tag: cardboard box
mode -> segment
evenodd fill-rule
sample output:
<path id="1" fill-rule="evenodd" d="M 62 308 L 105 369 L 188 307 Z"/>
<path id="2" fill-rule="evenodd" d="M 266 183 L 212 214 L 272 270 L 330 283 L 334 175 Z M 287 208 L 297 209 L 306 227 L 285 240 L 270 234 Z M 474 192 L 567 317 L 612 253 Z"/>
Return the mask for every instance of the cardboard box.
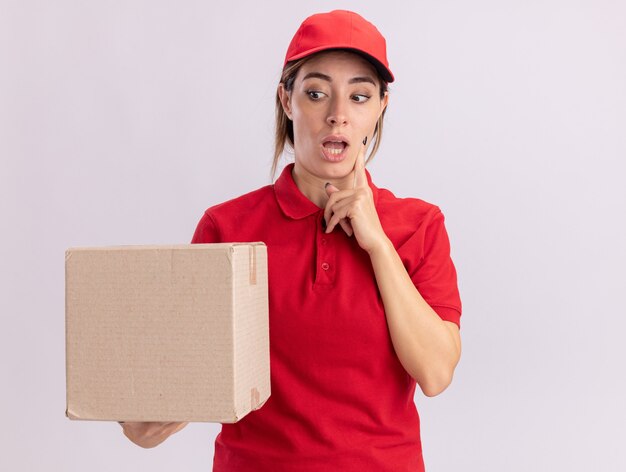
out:
<path id="1" fill-rule="evenodd" d="M 251 411 L 260 408 L 270 395 L 267 253 L 264 243 L 227 243 L 166 246 L 131 246 L 69 249 L 66 253 L 66 347 L 67 415 L 70 419 L 130 421 L 188 421 L 234 423 Z"/>

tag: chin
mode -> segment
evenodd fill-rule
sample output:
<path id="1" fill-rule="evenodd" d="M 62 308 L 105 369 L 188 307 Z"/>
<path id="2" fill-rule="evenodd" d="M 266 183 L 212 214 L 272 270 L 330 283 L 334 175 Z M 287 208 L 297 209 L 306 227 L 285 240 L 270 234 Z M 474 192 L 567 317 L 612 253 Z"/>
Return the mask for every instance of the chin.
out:
<path id="1" fill-rule="evenodd" d="M 352 172 L 354 168 L 354 160 L 349 157 L 337 162 L 332 162 L 327 160 L 322 157 L 322 158 L 314 160 L 304 159 L 306 160 L 298 160 L 296 157 L 296 165 L 311 176 L 325 181 L 332 180 L 339 180 L 348 177 Z"/>
<path id="2" fill-rule="evenodd" d="M 340 162 L 330 162 L 324 161 L 323 164 L 316 169 L 321 173 L 328 176 L 328 177 L 337 178 L 345 177 L 351 173 L 354 167 L 354 163 L 349 161 L 350 160 L 346 159 Z"/>

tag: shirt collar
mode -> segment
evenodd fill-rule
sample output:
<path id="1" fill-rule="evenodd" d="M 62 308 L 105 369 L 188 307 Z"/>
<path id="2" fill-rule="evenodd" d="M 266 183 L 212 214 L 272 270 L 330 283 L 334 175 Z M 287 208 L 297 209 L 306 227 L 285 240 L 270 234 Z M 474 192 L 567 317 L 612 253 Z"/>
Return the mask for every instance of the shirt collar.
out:
<path id="1" fill-rule="evenodd" d="M 300 191 L 295 182 L 292 174 L 294 163 L 291 163 L 284 167 L 279 177 L 274 184 L 274 191 L 279 205 L 284 214 L 293 219 L 301 219 L 314 214 L 322 210 L 317 205 L 312 202 Z M 376 206 L 378 197 L 378 189 L 372 182 L 370 173 L 365 170 L 369 186 L 373 192 L 374 202 Z"/>

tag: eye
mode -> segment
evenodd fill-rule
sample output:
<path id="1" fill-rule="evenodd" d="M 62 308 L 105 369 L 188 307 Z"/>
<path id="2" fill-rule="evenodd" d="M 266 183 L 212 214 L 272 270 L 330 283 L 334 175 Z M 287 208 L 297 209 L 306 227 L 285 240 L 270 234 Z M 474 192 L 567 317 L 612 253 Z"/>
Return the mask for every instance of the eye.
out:
<path id="1" fill-rule="evenodd" d="M 367 101 L 370 97 L 370 96 L 362 94 L 354 94 L 356 95 L 352 95 L 352 100 L 358 103 L 362 103 Z"/>
<path id="2" fill-rule="evenodd" d="M 314 101 L 318 101 L 319 100 L 325 95 L 323 92 L 314 90 L 310 90 L 306 92 L 310 99 Z"/>

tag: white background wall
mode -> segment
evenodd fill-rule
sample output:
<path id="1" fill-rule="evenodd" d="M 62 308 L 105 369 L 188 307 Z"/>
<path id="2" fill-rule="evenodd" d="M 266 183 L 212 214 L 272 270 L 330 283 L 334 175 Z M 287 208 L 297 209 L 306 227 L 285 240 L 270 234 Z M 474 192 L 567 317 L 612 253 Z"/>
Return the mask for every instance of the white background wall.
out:
<path id="1" fill-rule="evenodd" d="M 145 0 L 77 1 L 0 0 L 0 344 L 1 376 L 0 470 L 127 471 L 210 470 L 218 424 L 193 424 L 154 450 L 142 450 L 127 441 L 116 423 L 72 422 L 65 418 L 64 325 L 64 250 L 70 246 L 187 243 L 204 208 L 268 183 L 272 146 L 274 92 L 288 42 L 306 15 L 339 7 L 354 9 L 376 24 L 387 39 L 394 82 L 382 148 L 371 168 L 375 182 L 401 196 L 415 196 L 439 205 L 445 214 L 464 307 L 462 320 L 463 356 L 452 385 L 438 398 L 415 397 L 421 415 L 426 464 L 429 471 L 626 471 L 623 453 L 626 387 L 624 377 L 626 194 L 626 3 L 617 0 L 461 1 L 228 2 Z"/>

